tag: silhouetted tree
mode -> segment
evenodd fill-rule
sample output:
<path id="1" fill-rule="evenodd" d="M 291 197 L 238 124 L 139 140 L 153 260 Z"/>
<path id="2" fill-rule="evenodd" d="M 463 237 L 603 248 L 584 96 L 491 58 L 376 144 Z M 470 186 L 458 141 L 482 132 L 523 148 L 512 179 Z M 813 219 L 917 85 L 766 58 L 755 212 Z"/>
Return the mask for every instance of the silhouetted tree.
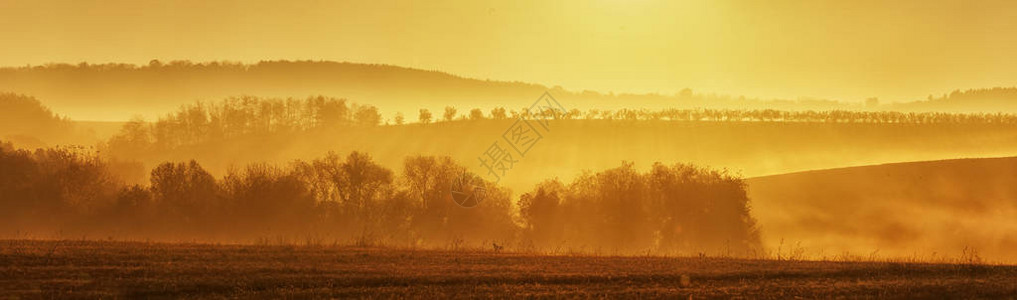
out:
<path id="1" fill-rule="evenodd" d="M 233 234 L 256 232 L 263 234 L 284 234 L 295 235 L 309 230 L 313 220 L 316 202 L 305 182 L 296 173 L 263 164 L 252 164 L 239 171 L 230 171 L 222 180 L 221 187 L 226 198 L 229 214 L 232 218 L 232 226 L 243 229 Z"/>
<path id="2" fill-rule="evenodd" d="M 356 113 L 354 115 L 354 120 L 358 125 L 365 126 L 376 126 L 380 124 L 381 120 L 381 116 L 376 107 L 372 106 L 361 106 L 357 105 L 359 106 L 355 106 Z"/>
<path id="3" fill-rule="evenodd" d="M 447 106 L 444 111 L 443 120 L 447 122 L 453 121 L 455 118 L 457 112 L 456 108 L 451 106 Z"/>
<path id="4" fill-rule="evenodd" d="M 475 108 L 470 111 L 470 115 L 469 119 L 475 121 L 484 119 L 483 111 L 477 108 Z"/>
<path id="5" fill-rule="evenodd" d="M 620 167 L 593 174 L 587 173 L 577 178 L 567 187 L 556 181 L 547 181 L 536 186 L 534 190 L 521 196 L 518 205 L 525 236 L 539 246 L 562 246 L 561 242 L 574 247 L 582 245 L 612 249 L 624 252 L 643 251 L 649 249 L 690 254 L 705 252 L 748 255 L 760 247 L 754 220 L 750 217 L 744 183 L 739 179 L 720 172 L 684 165 L 666 166 L 657 162 L 649 173 L 642 174 L 635 171 L 629 162 Z"/>
<path id="6" fill-rule="evenodd" d="M 393 177 L 391 172 L 383 167 L 374 163 L 370 156 L 366 154 L 358 152 L 352 152 L 346 159 L 342 165 L 343 177 L 344 180 L 336 183 L 340 194 L 341 201 L 352 210 L 359 211 L 364 209 L 379 201 L 383 191 L 386 187 L 392 183 Z"/>
<path id="7" fill-rule="evenodd" d="M 559 180 L 551 180 L 538 184 L 533 192 L 521 194 L 518 204 L 520 216 L 524 223 L 524 228 L 528 237 L 544 246 L 548 246 L 562 241 L 566 222 L 562 206 L 567 194 L 565 186 Z"/>
<path id="8" fill-rule="evenodd" d="M 394 121 L 396 125 L 403 125 L 405 121 L 404 115 L 400 112 L 397 112 L 394 117 Z"/>
<path id="9" fill-rule="evenodd" d="M 47 230 L 67 229 L 74 232 L 79 232 L 76 228 L 62 226 L 69 226 L 94 213 L 114 203 L 119 183 L 109 172 L 107 165 L 91 152 L 82 147 L 65 147 L 45 149 L 38 149 L 34 152 L 16 149 L 10 144 L 0 142 L 0 224 L 7 223 L 1 228 L 17 230 L 21 226 L 30 226 Z"/>
<path id="10" fill-rule="evenodd" d="M 420 109 L 419 111 L 419 115 L 418 119 L 420 123 L 425 124 L 429 124 L 432 120 L 432 115 L 429 110 L 425 109 Z"/>
<path id="11" fill-rule="evenodd" d="M 502 108 L 498 107 L 500 108 L 495 108 L 491 110 L 491 115 L 492 119 L 498 120 L 502 120 L 507 118 L 507 116 L 505 108 Z"/>
<path id="12" fill-rule="evenodd" d="M 168 228 L 177 228 L 182 232 L 192 234 L 198 234 L 211 227 L 212 219 L 222 213 L 221 206 L 219 187 L 213 176 L 206 171 L 194 160 L 187 163 L 164 163 L 153 169 L 150 177 L 152 194 L 158 208 L 165 215 Z"/>

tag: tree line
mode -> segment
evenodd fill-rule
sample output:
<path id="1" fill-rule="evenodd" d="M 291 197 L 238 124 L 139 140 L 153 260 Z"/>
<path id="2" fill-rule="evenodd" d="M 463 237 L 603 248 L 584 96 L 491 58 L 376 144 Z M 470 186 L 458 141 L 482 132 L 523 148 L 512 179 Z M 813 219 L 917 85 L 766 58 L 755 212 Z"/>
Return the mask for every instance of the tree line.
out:
<path id="1" fill-rule="evenodd" d="M 151 162 L 172 159 L 194 158 L 211 149 L 231 148 L 230 143 L 243 144 L 261 144 L 292 140 L 301 133 L 318 131 L 329 134 L 345 131 L 367 132 L 384 124 L 407 126 L 422 126 L 439 122 L 486 122 L 490 120 L 512 120 L 523 117 L 532 118 L 570 120 L 594 120 L 598 122 L 658 122 L 665 124 L 672 122 L 761 122 L 827 124 L 980 124 L 1006 126 L 1017 125 L 1017 116 L 1009 114 L 978 114 L 830 111 L 731 110 L 695 109 L 637 110 L 633 109 L 607 110 L 592 109 L 585 111 L 573 109 L 566 112 L 517 110 L 498 107 L 486 111 L 476 108 L 463 112 L 453 106 L 446 107 L 440 113 L 420 108 L 416 124 L 407 124 L 407 117 L 398 112 L 391 121 L 384 119 L 376 107 L 349 102 L 345 99 L 317 96 L 300 99 L 260 98 L 249 96 L 227 98 L 215 103 L 197 103 L 183 106 L 153 122 L 137 119 L 126 122 L 118 133 L 100 145 L 101 150 L 110 158 Z M 190 153 L 179 157 L 166 157 L 170 153 Z M 139 169 L 134 172 L 141 176 L 145 169 Z"/>
<path id="2" fill-rule="evenodd" d="M 328 128 L 371 127 L 386 124 L 404 125 L 407 121 L 403 113 L 396 113 L 391 120 L 385 120 L 375 106 L 351 103 L 344 99 L 319 96 L 297 99 L 259 98 L 251 96 L 227 98 L 218 102 L 187 105 L 153 122 L 135 119 L 125 124 L 121 133 L 109 141 L 110 147 L 153 147 L 157 149 L 170 149 L 211 140 L 220 140 L 249 135 L 282 134 Z M 551 117 L 567 120 L 746 122 L 841 123 L 888 124 L 1017 124 L 1017 115 L 1000 113 L 962 113 L 871 111 L 784 111 L 768 109 L 757 110 L 697 109 L 666 109 L 662 110 L 634 109 L 607 110 L 593 109 L 585 111 L 573 109 L 566 112 L 517 110 L 497 107 L 487 111 L 475 108 L 463 113 L 453 106 L 448 106 L 437 116 L 428 109 L 420 109 L 416 121 L 420 123 L 517 119 L 521 117 Z"/>
<path id="3" fill-rule="evenodd" d="M 28 233 L 53 233 L 75 237 L 223 241 L 245 242 L 264 238 L 278 238 L 332 241 L 345 244 L 439 247 L 468 245 L 489 246 L 493 244 L 540 251 L 560 247 L 602 253 L 632 253 L 649 250 L 670 252 L 693 251 L 737 251 L 737 255 L 758 247 L 758 240 L 742 181 L 724 173 L 686 165 L 655 165 L 650 173 L 640 174 L 629 163 L 617 169 L 585 174 L 568 186 L 551 180 L 522 195 L 515 210 L 509 190 L 486 181 L 480 183 L 486 191 L 480 204 L 471 208 L 458 207 L 451 199 L 451 188 L 468 170 L 448 157 L 418 156 L 405 158 L 400 174 L 376 164 L 368 154 L 353 152 L 343 157 L 333 153 L 308 161 L 298 160 L 284 166 L 259 163 L 231 169 L 218 179 L 194 161 L 162 163 L 152 169 L 148 185 L 124 185 L 110 170 L 110 165 L 96 154 L 80 147 L 45 148 L 31 151 L 0 143 L 0 227 L 5 235 Z"/>
<path id="4" fill-rule="evenodd" d="M 217 179 L 195 161 L 162 163 L 152 169 L 148 185 L 126 185 L 117 179 L 106 162 L 94 153 L 78 147 L 65 147 L 30 150 L 16 149 L 8 143 L 0 147 L 0 222 L 8 235 L 11 230 L 120 237 L 226 241 L 246 241 L 261 237 L 326 238 L 346 242 L 372 243 L 382 241 L 403 245 L 433 245 L 453 239 L 474 240 L 509 240 L 515 232 L 508 190 L 486 183 L 486 199 L 476 209 L 458 210 L 448 197 L 452 181 L 467 170 L 447 157 L 416 156 L 405 159 L 403 173 L 399 175 L 375 163 L 368 154 L 353 152 L 344 157 L 332 153 L 310 161 L 295 161 L 285 167 L 259 163 L 232 169 Z"/>
<path id="5" fill-rule="evenodd" d="M 1017 115 L 1006 113 L 962 113 L 928 112 L 868 111 L 835 110 L 823 111 L 786 111 L 770 109 L 743 110 L 723 109 L 664 109 L 660 110 L 640 109 L 591 109 L 584 111 L 574 109 L 564 112 L 540 111 L 534 112 L 524 109 L 507 111 L 503 108 L 494 108 L 486 115 L 482 109 L 471 109 L 468 115 L 457 115 L 456 107 L 446 107 L 444 117 L 439 121 L 473 121 L 489 119 L 495 120 L 512 119 L 521 117 L 552 116 L 558 119 L 569 120 L 604 120 L 639 121 L 759 122 L 820 123 L 910 124 L 1003 124 L 1010 125 L 1017 124 Z M 432 119 L 430 111 L 421 108 L 419 123 L 431 123 Z"/>
<path id="6" fill-rule="evenodd" d="M 136 118 L 126 123 L 122 128 L 122 132 L 109 141 L 112 147 L 122 146 L 143 147 L 149 146 L 161 149 L 171 149 L 181 146 L 200 143 L 211 140 L 221 140 L 244 136 L 271 134 L 284 134 L 321 128 L 359 126 L 375 126 L 380 124 L 381 116 L 377 108 L 369 105 L 350 104 L 344 99 L 324 97 L 310 97 L 303 100 L 292 99 L 261 99 L 251 96 L 230 97 L 216 103 L 205 104 L 200 102 L 184 106 L 151 123 Z"/>

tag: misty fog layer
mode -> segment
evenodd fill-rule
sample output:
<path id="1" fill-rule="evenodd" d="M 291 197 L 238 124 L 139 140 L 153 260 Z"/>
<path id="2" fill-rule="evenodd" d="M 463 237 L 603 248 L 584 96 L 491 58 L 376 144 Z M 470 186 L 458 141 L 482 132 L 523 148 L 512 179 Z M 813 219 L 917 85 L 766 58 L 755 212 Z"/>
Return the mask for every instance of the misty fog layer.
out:
<path id="1" fill-rule="evenodd" d="M 1009 114 L 964 114 L 832 111 L 814 112 L 795 112 L 768 110 L 593 110 L 585 111 L 571 110 L 549 124 L 550 131 L 536 142 L 536 146 L 501 178 L 501 184 L 516 191 L 527 190 L 546 178 L 559 177 L 567 181 L 583 170 L 604 170 L 637 157 L 636 167 L 645 170 L 653 160 L 668 163 L 686 162 L 730 170 L 749 177 L 808 170 L 907 161 L 935 160 L 959 157 L 992 157 L 1017 155 L 1017 117 Z M 222 175 L 230 166 L 261 162 L 286 163 L 293 159 L 313 159 L 330 151 L 371 153 L 381 165 L 397 170 L 405 157 L 417 155 L 450 156 L 477 174 L 489 174 L 476 160 L 517 118 L 531 116 L 526 110 L 498 108 L 488 111 L 448 106 L 442 111 L 419 110 L 419 114 L 402 116 L 389 125 L 383 125 L 379 109 L 339 98 L 319 97 L 279 99 L 244 96 L 187 105 L 150 123 L 139 119 L 125 123 L 120 132 L 102 144 L 103 154 L 112 160 L 123 177 L 133 183 L 145 183 L 148 169 L 164 161 L 197 160 L 213 174 Z"/>
<path id="2" fill-rule="evenodd" d="M 533 150 L 502 177 L 476 215 L 458 215 L 445 193 L 455 173 L 489 174 L 475 161 L 518 118 L 533 117 L 542 113 L 502 107 L 487 109 L 447 106 L 442 110 L 417 109 L 415 114 L 385 119 L 379 108 L 335 97 L 269 98 L 242 96 L 185 105 L 153 121 L 137 118 L 123 124 L 111 137 L 100 140 L 90 128 L 55 114 L 33 97 L 4 93 L 1 114 L 11 121 L 0 129 L 13 144 L 7 146 L 7 181 L 9 212 L 12 234 L 36 232 L 51 237 L 72 234 L 177 240 L 244 241 L 275 239 L 440 247 L 497 243 L 521 249 L 623 253 L 642 252 L 731 254 L 745 256 L 793 252 L 832 257 L 831 251 L 901 256 L 903 250 L 955 255 L 959 240 L 993 260 L 1008 258 L 993 251 L 1009 240 L 972 229 L 966 231 L 986 239 L 956 239 L 908 244 L 892 243 L 901 232 L 937 234 L 939 229 L 918 230 L 902 225 L 919 216 L 957 222 L 958 215 L 933 212 L 897 217 L 878 204 L 867 208 L 887 224 L 877 229 L 852 229 L 842 236 L 835 230 L 806 231 L 819 212 L 798 212 L 780 201 L 799 201 L 798 197 L 764 192 L 778 186 L 787 191 L 799 186 L 752 180 L 747 198 L 739 177 L 674 162 L 686 162 L 753 176 L 835 167 L 949 158 L 1017 155 L 1017 118 L 1009 114 L 986 114 L 698 109 L 635 110 L 571 109 L 549 124 L 551 129 Z M 93 140 L 96 146 L 70 146 L 26 152 L 12 149 L 59 145 L 88 145 Z M 851 224 L 881 225 L 868 219 L 836 226 L 850 228 Z M 883 196 L 860 194 L 853 196 L 870 202 Z M 799 200 L 807 207 L 819 196 Z M 748 202 L 760 198 L 750 215 Z M 906 195 L 919 200 L 937 195 Z M 350 173 L 365 178 L 349 182 Z M 355 153 L 342 159 L 333 153 Z M 594 174 L 583 170 L 607 170 Z"/>
<path id="3" fill-rule="evenodd" d="M 765 244 L 775 250 L 783 239 L 785 254 L 797 251 L 810 258 L 849 256 L 867 258 L 873 255 L 879 258 L 891 257 L 930 260 L 959 257 L 972 251 L 984 259 L 996 262 L 1017 262 L 1017 218 L 1017 158 L 963 159 L 942 161 L 893 164 L 806 172 L 747 179 L 756 218 L 764 225 L 763 233 Z"/>

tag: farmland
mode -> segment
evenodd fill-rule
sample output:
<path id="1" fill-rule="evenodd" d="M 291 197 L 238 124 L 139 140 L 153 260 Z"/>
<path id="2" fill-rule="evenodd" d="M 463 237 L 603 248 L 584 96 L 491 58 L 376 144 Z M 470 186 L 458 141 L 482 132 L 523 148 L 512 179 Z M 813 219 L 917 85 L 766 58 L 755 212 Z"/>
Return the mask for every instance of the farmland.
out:
<path id="1" fill-rule="evenodd" d="M 964 159 L 898 163 L 802 172 L 752 178 L 747 179 L 749 196 L 753 201 L 754 212 L 763 228 L 764 244 L 775 249 L 782 239 L 806 255 L 815 258 L 849 252 L 858 255 L 876 255 L 884 257 L 937 256 L 960 256 L 965 251 L 975 251 L 988 261 L 1014 263 L 1017 259 L 1012 250 L 1017 243 L 1014 220 L 1017 195 L 1017 157 Z"/>
<path id="2" fill-rule="evenodd" d="M 802 261 L 691 257 L 632 256 L 628 257 L 495 252 L 490 250 L 439 250 L 360 248 L 318 244 L 302 245 L 229 245 L 103 241 L 62 241 L 0 240 L 0 290 L 8 298 L 92 298 L 137 297 L 174 298 L 286 297 L 400 297 L 445 298 L 525 296 L 530 297 L 728 297 L 742 296 L 766 298 L 810 297 L 998 297 L 1017 293 L 1017 267 L 973 264 L 960 258 L 936 264 L 901 261 Z"/>

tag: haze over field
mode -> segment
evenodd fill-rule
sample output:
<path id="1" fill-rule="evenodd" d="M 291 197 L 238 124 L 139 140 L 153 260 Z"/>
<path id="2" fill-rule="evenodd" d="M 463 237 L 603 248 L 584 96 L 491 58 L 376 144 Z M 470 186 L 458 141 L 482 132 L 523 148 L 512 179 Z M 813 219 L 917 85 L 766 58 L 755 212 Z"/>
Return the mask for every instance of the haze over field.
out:
<path id="1" fill-rule="evenodd" d="M 1017 259 L 1012 249 L 1017 245 L 1017 224 L 1013 217 L 1017 212 L 1017 157 L 990 159 L 966 159 L 894 164 L 812 171 L 747 179 L 750 197 L 754 200 L 756 214 L 769 232 L 766 243 L 773 247 L 784 241 L 787 251 L 801 250 L 803 255 L 814 258 L 829 257 L 848 254 L 862 257 L 871 255 L 935 259 L 936 255 L 944 257 L 956 256 L 965 251 L 975 251 L 985 258 L 1013 262 Z"/>
<path id="2" fill-rule="evenodd" d="M 222 179 L 224 185 L 241 170 L 261 170 L 260 163 L 278 166 L 290 165 L 294 160 L 317 161 L 333 152 L 343 155 L 354 152 L 367 153 L 379 167 L 397 171 L 408 168 L 407 159 L 418 155 L 447 156 L 473 173 L 508 189 L 499 201 L 518 218 L 527 210 L 523 198 L 545 195 L 550 178 L 567 183 L 584 178 L 583 172 L 613 169 L 626 160 L 634 172 L 649 172 L 652 163 L 691 163 L 730 171 L 737 176 L 752 177 L 816 169 L 962 157 L 1016 156 L 1017 116 L 1005 114 L 950 114 L 940 113 L 739 111 L 731 110 L 591 111 L 565 114 L 547 124 L 549 129 L 532 150 L 497 177 L 476 161 L 484 156 L 485 150 L 515 123 L 503 110 L 442 113 L 441 120 L 422 119 L 416 124 L 380 125 L 381 117 L 376 107 L 333 98 L 281 99 L 241 97 L 203 104 L 187 105 L 153 123 L 136 120 L 123 124 L 121 131 L 95 145 L 102 158 L 111 162 L 106 170 L 115 182 L 145 185 L 154 182 L 155 169 L 167 162 L 195 160 L 209 176 Z M 863 207 L 875 214 L 890 212 L 879 232 L 837 235 L 835 231 L 800 224 L 825 213 L 836 220 L 824 220 L 842 227 L 871 221 L 851 219 L 863 211 L 824 207 L 841 202 L 860 203 L 859 199 L 906 201 L 905 206 L 936 200 L 941 193 L 906 194 L 888 198 L 872 187 L 865 188 L 865 180 L 877 180 L 871 185 L 887 184 L 886 191 L 925 185 L 944 187 L 937 181 L 964 183 L 964 178 L 940 177 L 936 182 L 919 175 L 933 169 L 889 176 L 859 176 L 823 182 L 820 172 L 790 183 L 765 177 L 747 180 L 752 217 L 758 219 L 766 252 L 781 252 L 781 240 L 815 258 L 879 250 L 888 257 L 955 253 L 968 247 L 980 248 L 986 260 L 1012 261 L 998 243 L 977 239 L 954 239 L 906 243 L 895 240 L 893 234 L 917 218 L 874 204 Z M 38 111 L 30 121 L 36 124 L 65 124 L 62 134 L 74 136 L 74 124 L 50 114 L 39 102 L 25 96 L 5 95 L 6 103 L 19 103 L 22 111 Z M 980 164 L 966 168 L 989 167 L 985 178 L 976 181 L 990 187 L 1008 182 L 1009 167 Z M 563 246 L 590 249 L 590 242 L 575 242 L 576 237 L 543 242 L 543 246 Z M 566 184 L 554 192 L 553 203 L 570 202 L 568 194 Z M 941 235 L 942 227 L 911 228 L 913 234 Z M 204 238 L 243 240 L 259 236 L 257 232 L 246 232 L 229 238 L 219 235 Z M 967 192 L 953 192 L 964 196 L 951 201 L 970 202 L 984 197 Z M 14 137 L 33 134 L 22 127 L 7 127 Z M 974 236 L 987 236 L 978 226 L 965 229 Z M 999 201 L 980 204 L 989 207 L 1007 203 L 1005 194 Z M 854 193 L 850 196 L 839 194 L 837 184 Z M 174 231 L 148 234 L 183 237 Z M 13 227 L 31 232 L 31 222 Z M 994 228 L 1011 225 L 1004 216 Z M 474 244 L 482 238 L 476 237 L 465 241 Z M 815 210 L 806 212 L 799 209 L 815 206 Z M 441 239 L 424 244 L 441 244 Z M 880 237 L 875 244 L 866 240 Z M 308 180 L 309 188 L 318 184 Z M 36 135 L 44 139 L 54 135 Z"/>
<path id="3" fill-rule="evenodd" d="M 0 283 L 27 298 L 332 297 L 420 296 L 442 298 L 458 287 L 473 286 L 464 297 L 759 297 L 998 296 L 1017 292 L 1017 274 L 1012 266 L 1017 259 L 1017 116 L 1017 3 L 1010 1 L 910 0 L 892 1 L 581 0 L 547 1 L 444 0 L 432 1 L 213 1 L 44 0 L 0 2 L 0 89 L 0 278 L 16 278 Z M 125 273 L 146 274 L 142 281 L 109 282 Z"/>

